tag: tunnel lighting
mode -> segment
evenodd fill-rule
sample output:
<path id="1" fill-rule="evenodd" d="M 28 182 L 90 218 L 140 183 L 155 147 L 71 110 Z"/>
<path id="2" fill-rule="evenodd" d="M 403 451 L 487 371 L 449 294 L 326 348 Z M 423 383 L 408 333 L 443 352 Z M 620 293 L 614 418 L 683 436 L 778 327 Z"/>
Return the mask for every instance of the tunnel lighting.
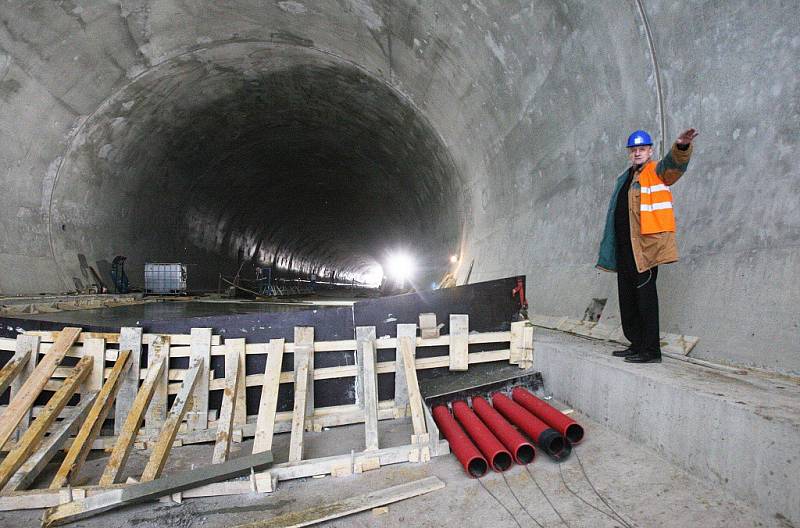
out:
<path id="1" fill-rule="evenodd" d="M 410 255 L 403 252 L 398 252 L 390 255 L 387 264 L 388 272 L 390 277 L 400 283 L 402 283 L 413 276 L 415 267 L 414 262 Z"/>
<path id="2" fill-rule="evenodd" d="M 450 260 L 451 263 L 454 264 L 458 262 L 458 260 L 459 260 L 457 255 L 451 255 Z"/>
<path id="3" fill-rule="evenodd" d="M 362 282 L 366 285 L 370 287 L 378 287 L 381 283 L 384 276 L 384 272 L 383 267 L 379 264 L 374 264 L 362 277 Z"/>

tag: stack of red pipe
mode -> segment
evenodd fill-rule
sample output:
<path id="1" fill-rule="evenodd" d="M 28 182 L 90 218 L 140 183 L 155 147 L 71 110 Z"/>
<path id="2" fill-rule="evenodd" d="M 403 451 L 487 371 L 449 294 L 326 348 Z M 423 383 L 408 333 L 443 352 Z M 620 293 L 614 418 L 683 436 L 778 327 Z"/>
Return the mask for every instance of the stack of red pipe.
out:
<path id="1" fill-rule="evenodd" d="M 532 462 L 535 457 L 535 448 L 518 430 L 522 431 L 527 435 L 548 454 L 558 461 L 569 453 L 571 444 L 579 442 L 583 437 L 583 428 L 574 421 L 521 387 L 515 387 L 512 392 L 512 399 L 499 392 L 492 395 L 492 404 L 480 397 L 472 398 L 472 410 L 465 401 L 456 401 L 451 404 L 455 418 L 446 405 L 442 404 L 433 407 L 433 418 L 449 443 L 451 450 L 460 462 L 469 476 L 478 478 L 484 475 L 489 467 L 499 472 L 509 469 L 513 461 L 523 465 Z"/>

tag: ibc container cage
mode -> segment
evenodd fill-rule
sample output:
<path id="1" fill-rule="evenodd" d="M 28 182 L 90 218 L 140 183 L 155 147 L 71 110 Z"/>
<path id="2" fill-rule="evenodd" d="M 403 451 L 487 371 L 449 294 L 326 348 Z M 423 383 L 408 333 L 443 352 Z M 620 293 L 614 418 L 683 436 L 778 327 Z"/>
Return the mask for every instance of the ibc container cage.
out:
<path id="1" fill-rule="evenodd" d="M 145 263 L 144 280 L 145 278 L 145 292 L 159 294 L 182 294 L 186 293 L 187 267 L 179 263 Z"/>

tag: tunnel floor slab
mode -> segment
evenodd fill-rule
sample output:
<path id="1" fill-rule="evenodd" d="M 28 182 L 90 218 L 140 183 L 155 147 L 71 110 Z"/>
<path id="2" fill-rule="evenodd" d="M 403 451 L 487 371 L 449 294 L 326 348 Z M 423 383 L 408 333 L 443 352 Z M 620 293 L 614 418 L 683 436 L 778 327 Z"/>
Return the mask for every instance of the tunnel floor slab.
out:
<path id="1" fill-rule="evenodd" d="M 269 495 L 252 494 L 187 500 L 181 504 L 149 503 L 129 507 L 79 522 L 84 528 L 136 527 L 140 528 L 189 527 L 221 528 L 263 519 L 433 475 L 443 480 L 447 486 L 444 490 L 391 505 L 383 516 L 367 512 L 330 522 L 321 526 L 354 527 L 377 526 L 394 527 L 491 526 L 496 528 L 535 525 L 521 505 L 543 526 L 596 527 L 624 526 L 619 520 L 612 519 L 613 513 L 592 491 L 592 485 L 615 511 L 633 526 L 692 527 L 790 527 L 777 517 L 766 517 L 749 505 L 734 498 L 724 488 L 714 487 L 669 462 L 652 450 L 577 412 L 572 416 L 585 426 L 587 433 L 586 439 L 568 460 L 559 465 L 540 454 L 528 470 L 517 465 L 504 474 L 490 473 L 480 481 L 467 478 L 454 456 L 435 457 L 429 464 L 400 464 L 353 476 L 302 479 L 280 483 L 276 492 Z M 327 454 L 335 443 L 337 452 L 363 440 L 363 428 L 356 425 L 331 429 L 337 442 L 309 443 L 314 457 Z M 192 462 L 210 458 L 211 446 L 187 446 L 174 449 L 168 470 L 191 466 Z M 0 526 L 36 526 L 41 511 L 0 512 Z M 385 425 L 381 435 L 388 443 L 403 442 L 410 426 L 396 421 Z M 147 451 L 135 451 L 129 464 L 132 470 L 145 463 Z M 102 471 L 104 456 L 87 462 L 86 474 Z M 276 435 L 276 456 L 280 461 L 289 434 Z M 596 508 L 607 513 L 601 513 L 575 496 L 570 489 Z M 249 441 L 241 445 L 242 453 L 249 453 Z"/>

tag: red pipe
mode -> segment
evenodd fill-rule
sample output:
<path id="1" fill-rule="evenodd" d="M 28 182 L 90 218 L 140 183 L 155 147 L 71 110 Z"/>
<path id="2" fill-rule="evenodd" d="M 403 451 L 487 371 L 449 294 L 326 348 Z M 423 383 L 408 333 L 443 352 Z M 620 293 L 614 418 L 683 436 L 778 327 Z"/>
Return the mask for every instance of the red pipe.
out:
<path id="1" fill-rule="evenodd" d="M 510 468 L 512 464 L 512 455 L 477 416 L 464 401 L 455 401 L 452 405 L 455 417 L 478 447 L 495 471 L 501 472 Z"/>
<path id="2" fill-rule="evenodd" d="M 518 464 L 523 465 L 533 462 L 535 455 L 535 450 L 532 444 L 521 434 L 499 413 L 482 397 L 473 397 L 472 402 L 472 408 L 479 417 L 503 444 L 513 455 L 515 460 Z"/>
<path id="3" fill-rule="evenodd" d="M 512 423 L 518 427 L 537 443 L 547 454 L 558 460 L 568 455 L 571 450 L 560 434 L 515 402 L 503 394 L 498 392 L 492 395 L 493 407 Z"/>
<path id="4" fill-rule="evenodd" d="M 530 412 L 552 427 L 573 444 L 579 443 L 582 439 L 584 435 L 584 430 L 579 424 L 570 418 L 537 397 L 527 390 L 521 387 L 515 387 L 512 391 L 512 396 L 513 400 L 521 405 Z"/>
<path id="5" fill-rule="evenodd" d="M 481 454 L 473 443 L 452 416 L 446 405 L 438 405 L 432 409 L 433 418 L 440 430 L 448 441 L 450 449 L 462 465 L 469 476 L 476 478 L 483 476 L 488 471 L 488 464 L 485 458 Z"/>

